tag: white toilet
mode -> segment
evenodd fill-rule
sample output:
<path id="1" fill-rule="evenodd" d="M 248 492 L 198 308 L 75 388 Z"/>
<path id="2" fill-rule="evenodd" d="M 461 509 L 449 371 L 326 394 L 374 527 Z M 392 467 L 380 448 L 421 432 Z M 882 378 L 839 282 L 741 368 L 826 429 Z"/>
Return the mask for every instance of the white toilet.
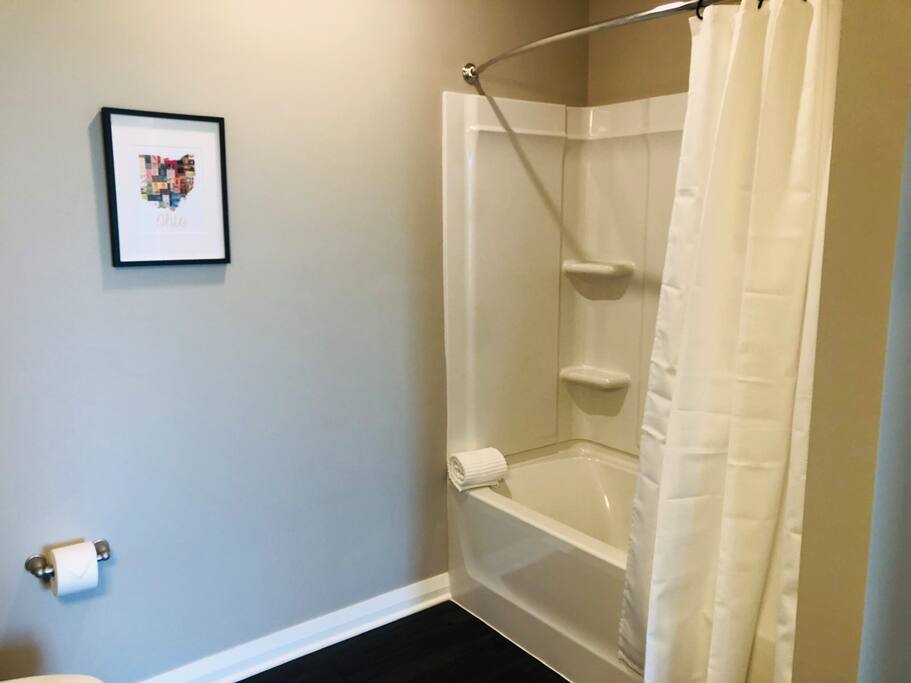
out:
<path id="1" fill-rule="evenodd" d="M 82 675 L 43 675 L 38 676 L 14 679 L 3 683 L 103 683 L 98 679 L 90 676 Z"/>

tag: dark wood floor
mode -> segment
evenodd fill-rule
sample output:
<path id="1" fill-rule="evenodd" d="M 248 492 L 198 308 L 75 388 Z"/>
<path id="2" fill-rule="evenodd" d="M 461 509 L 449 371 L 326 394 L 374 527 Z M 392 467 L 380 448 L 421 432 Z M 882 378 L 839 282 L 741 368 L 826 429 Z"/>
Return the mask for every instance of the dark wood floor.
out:
<path id="1" fill-rule="evenodd" d="M 490 682 L 565 683 L 564 679 L 452 602 L 446 602 L 249 678 L 246 682 L 263 683 L 402 683 L 418 681 L 432 681 L 436 683 Z"/>

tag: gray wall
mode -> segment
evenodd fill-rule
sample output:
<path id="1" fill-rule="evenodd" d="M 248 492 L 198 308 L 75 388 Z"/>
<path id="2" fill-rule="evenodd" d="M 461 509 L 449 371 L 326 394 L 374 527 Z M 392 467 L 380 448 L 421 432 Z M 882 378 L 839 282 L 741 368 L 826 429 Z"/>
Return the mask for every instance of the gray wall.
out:
<path id="1" fill-rule="evenodd" d="M 97 674 L 108 682 L 136 680 L 445 570 L 444 455 L 444 376 L 442 338 L 440 91 L 460 88 L 460 63 L 587 20 L 588 3 L 541 0 L 251 2 L 207 0 L 175 5 L 173 18 L 154 20 L 148 1 L 0 1 L 0 413 L 0 677 L 63 671 Z M 102 105 L 225 116 L 233 265 L 113 270 L 110 258 L 98 110 Z M 586 99 L 587 59 L 584 40 L 508 63 L 486 80 L 490 92 L 582 105 Z M 59 601 L 22 570 L 23 558 L 50 542 L 108 537 L 115 553 L 95 594 Z"/>
<path id="2" fill-rule="evenodd" d="M 911 359 L 911 135 L 906 143 L 900 223 L 896 249 L 878 450 L 877 455 L 875 488 L 859 678 L 864 683 L 911 680 L 911 650 L 908 646 L 908 637 L 911 632 L 911 591 L 906 578 L 911 575 L 911 499 L 907 492 L 911 489 Z"/>

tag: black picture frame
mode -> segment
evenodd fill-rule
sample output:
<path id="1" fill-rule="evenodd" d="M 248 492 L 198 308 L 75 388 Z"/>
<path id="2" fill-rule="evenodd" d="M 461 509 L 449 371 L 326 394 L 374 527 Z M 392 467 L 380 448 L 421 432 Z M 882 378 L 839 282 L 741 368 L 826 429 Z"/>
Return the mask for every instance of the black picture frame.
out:
<path id="1" fill-rule="evenodd" d="M 176 265 L 225 264 L 231 263 L 227 188 L 227 172 L 225 134 L 225 121 L 223 117 L 158 112 L 110 107 L 102 107 L 101 114 L 103 137 L 112 257 L 112 266 L 118 267 Z M 160 259 L 144 260 L 122 260 L 121 255 L 121 240 L 116 188 L 115 165 L 115 154 L 111 118 L 115 115 L 165 119 L 175 119 L 217 124 L 218 130 L 218 141 L 220 152 L 221 201 L 223 228 L 224 256 L 217 258 Z"/>

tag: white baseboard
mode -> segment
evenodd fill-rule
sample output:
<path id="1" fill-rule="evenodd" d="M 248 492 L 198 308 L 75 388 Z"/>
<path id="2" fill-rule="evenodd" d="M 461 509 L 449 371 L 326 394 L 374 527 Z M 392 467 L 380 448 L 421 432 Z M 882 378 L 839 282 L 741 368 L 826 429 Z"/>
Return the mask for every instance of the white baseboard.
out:
<path id="1" fill-rule="evenodd" d="M 307 654 L 360 634 L 449 599 L 449 576 L 444 573 L 374 597 L 355 604 L 234 647 L 147 679 L 143 683 L 233 683 Z"/>

